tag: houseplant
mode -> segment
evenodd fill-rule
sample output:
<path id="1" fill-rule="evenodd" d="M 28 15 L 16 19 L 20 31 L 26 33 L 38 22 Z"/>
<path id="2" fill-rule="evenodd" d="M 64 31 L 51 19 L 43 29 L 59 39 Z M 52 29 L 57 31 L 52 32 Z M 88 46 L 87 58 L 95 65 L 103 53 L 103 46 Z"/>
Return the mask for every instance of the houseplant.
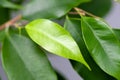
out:
<path id="1" fill-rule="evenodd" d="M 71 0 L 67 1 L 51 0 L 35 0 L 28 2 L 24 3 L 24 0 L 13 1 L 1 0 L 0 4 L 1 8 L 1 20 L 1 24 L 4 23 L 0 27 L 0 33 L 1 53 L 2 65 L 4 69 L 9 80 L 65 80 L 63 76 L 53 69 L 47 58 L 46 54 L 49 52 L 62 57 L 69 59 L 73 67 L 84 80 L 120 80 L 120 73 L 119 75 L 120 70 L 119 66 L 120 58 L 120 39 L 119 35 L 120 33 L 119 29 L 113 29 L 101 18 L 110 10 L 111 4 L 111 0 L 102 0 L 98 1 L 94 0 Z M 18 13 L 13 19 L 9 18 L 16 12 Z M 63 23 L 59 23 L 62 19 Z"/>

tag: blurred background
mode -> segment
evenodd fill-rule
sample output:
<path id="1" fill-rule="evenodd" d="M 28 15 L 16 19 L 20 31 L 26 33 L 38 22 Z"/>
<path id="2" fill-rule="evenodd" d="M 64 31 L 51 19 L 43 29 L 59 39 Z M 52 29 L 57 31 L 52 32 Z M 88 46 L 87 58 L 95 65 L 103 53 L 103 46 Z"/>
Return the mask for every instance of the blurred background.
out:
<path id="1" fill-rule="evenodd" d="M 79 77 L 77 73 L 75 72 L 71 66 L 71 65 L 68 60 L 51 54 L 48 54 L 49 58 L 49 59 L 51 62 L 53 66 L 56 70 L 61 71 L 59 72 L 66 76 L 67 80 L 84 80 L 80 77 Z M 120 28 L 120 3 L 114 2 L 113 0 L 113 4 L 111 9 L 107 15 L 107 16 L 104 17 L 104 18 L 110 26 L 116 28 Z M 7 80 L 7 79 L 1 65 L 3 65 L 1 63 L 1 59 L 0 61 L 0 75 L 2 79 L 3 80 Z"/>

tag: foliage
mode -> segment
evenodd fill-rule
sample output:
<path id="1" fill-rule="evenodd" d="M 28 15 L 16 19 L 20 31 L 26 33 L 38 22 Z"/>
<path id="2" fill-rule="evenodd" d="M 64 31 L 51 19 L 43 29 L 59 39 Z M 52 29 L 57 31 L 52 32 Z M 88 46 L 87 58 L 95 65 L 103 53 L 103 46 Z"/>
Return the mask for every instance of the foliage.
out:
<path id="1" fill-rule="evenodd" d="M 89 67 L 82 56 L 80 51 L 76 43 L 68 32 L 63 29 L 65 28 L 63 28 L 59 25 L 48 20 L 44 19 L 38 19 L 40 20 L 36 20 L 30 23 L 25 27 L 27 31 L 29 36 L 30 36 L 33 41 L 34 41 L 39 45 L 45 49 L 50 52 L 66 58 L 71 59 L 78 61 L 79 61 Z M 47 31 L 46 29 L 47 26 Z M 56 46 L 57 44 L 57 48 Z"/>
<path id="2" fill-rule="evenodd" d="M 69 59 L 72 66 L 79 75 L 85 80 L 120 80 L 120 58 L 120 29 L 113 29 L 101 18 L 107 14 L 111 8 L 112 4 L 112 0 L 68 0 L 70 1 L 65 0 L 61 1 L 57 0 L 32 0 L 28 2 L 23 0 L 14 1 L 12 0 L 6 1 L 8 0 L 0 0 L 0 16 L 0 24 L 4 24 L 0 26 L 0 46 L 2 65 L 4 69 L 9 80 L 65 80 L 64 76 L 63 76 L 57 71 L 52 67 L 46 55 L 47 52 Z M 16 17 L 10 20 L 9 20 L 13 13 L 17 13 L 21 14 Z M 63 23 L 60 25 L 61 18 Z"/>
<path id="3" fill-rule="evenodd" d="M 6 0 L 0 0 L 0 6 L 3 7 L 8 8 L 19 9 L 22 7 L 20 6 L 15 4 Z"/>
<path id="4" fill-rule="evenodd" d="M 64 24 L 66 30 L 70 32 L 70 33 L 77 43 L 81 51 L 82 52 L 85 59 L 91 68 L 91 71 L 86 67 L 82 64 L 78 62 L 71 60 L 71 62 L 73 66 L 74 69 L 86 80 L 114 80 L 111 76 L 107 75 L 104 71 L 102 71 L 94 61 L 90 55 L 90 54 L 87 49 L 82 37 L 81 26 L 79 25 L 81 25 L 79 17 L 78 19 L 74 18 L 68 18 L 68 16 L 65 22 L 65 26 Z"/>
<path id="5" fill-rule="evenodd" d="M 87 3 L 84 3 L 78 6 L 81 8 L 89 12 L 98 16 L 102 17 L 106 15 L 106 12 L 107 14 L 110 9 L 112 4 L 110 0 L 93 0 Z M 88 8 L 88 6 L 89 6 L 89 7 Z M 97 7 L 96 8 L 96 6 L 97 6 Z"/>
<path id="6" fill-rule="evenodd" d="M 4 40 L 2 55 L 2 59 L 4 68 L 7 74 L 9 79 L 12 80 L 40 80 L 38 79 L 45 80 L 57 80 L 56 76 L 49 63 L 48 60 L 47 60 L 43 50 L 39 49 L 39 47 L 28 38 L 24 36 L 21 33 L 21 35 L 14 33 L 8 33 L 8 34 Z M 41 63 L 40 64 L 40 65 L 37 64 Z M 5 49 L 7 48 L 8 50 Z M 17 70 L 17 75 L 16 73 Z M 43 77 L 46 76 L 48 77 Z M 43 68 L 44 66 L 44 70 Z M 42 71 L 42 75 L 41 73 Z M 19 43 L 20 42 L 22 43 Z"/>
<path id="7" fill-rule="evenodd" d="M 58 18 L 64 15 L 68 12 L 74 7 L 84 2 L 90 1 L 88 0 L 73 0 L 75 1 L 71 0 L 67 1 L 68 0 L 63 1 L 55 0 L 52 1 L 48 0 L 35 0 L 31 2 L 27 5 L 25 7 L 23 10 L 23 17 L 29 20 L 32 20 L 38 18 L 45 18 L 50 19 L 48 18 L 52 19 L 50 18 L 54 19 L 52 18 Z M 31 8 L 33 10 L 31 13 Z M 48 3 L 50 4 L 46 4 L 46 2 Z M 43 5 L 40 5 L 41 4 Z"/>

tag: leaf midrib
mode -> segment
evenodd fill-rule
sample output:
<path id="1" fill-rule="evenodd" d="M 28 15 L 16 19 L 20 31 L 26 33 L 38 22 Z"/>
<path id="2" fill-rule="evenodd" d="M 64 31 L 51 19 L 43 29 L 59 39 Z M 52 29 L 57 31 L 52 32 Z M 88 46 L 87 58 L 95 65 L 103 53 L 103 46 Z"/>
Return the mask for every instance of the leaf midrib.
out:
<path id="1" fill-rule="evenodd" d="M 100 66 L 103 70 L 106 70 L 104 71 L 112 76 L 115 75 L 113 76 L 119 79 L 118 75 L 119 77 L 119 75 L 116 74 L 116 69 L 114 72 L 113 69 L 111 73 L 111 70 L 109 70 L 106 68 L 105 67 L 103 68 Z M 83 19 L 84 22 L 88 25 L 91 30 L 92 33 L 96 38 L 98 42 L 104 51 L 105 52 L 106 52 L 105 49 L 103 49 L 102 45 L 101 45 L 99 40 L 97 36 L 96 37 L 95 33 L 90 26 L 89 23 L 88 23 Z M 112 65 L 114 65 L 112 60 L 111 60 L 109 56 L 106 57 L 108 58 L 107 61 L 109 61 Z M 116 36 L 115 38 L 117 39 Z M 107 55 L 106 53 L 105 55 Z M 98 62 L 97 64 L 99 64 Z M 113 31 L 112 32 L 113 34 Z M 114 36 L 115 36 L 115 35 L 114 34 Z M 119 42 L 118 41 L 118 43 L 119 43 Z M 108 59 L 109 59 L 110 60 L 108 60 Z M 117 71 L 117 73 L 118 73 L 118 72 Z"/>
<path id="2" fill-rule="evenodd" d="M 29 29 L 30 31 L 34 31 L 41 34 L 47 36 L 50 39 L 56 42 L 55 43 L 58 43 L 60 46 L 63 46 L 65 49 L 67 49 L 69 52 L 73 53 L 75 55 L 75 53 L 73 51 L 71 51 L 71 49 L 70 49 L 64 45 L 63 43 L 61 43 L 58 39 L 56 39 L 50 35 L 41 30 L 38 31 L 38 30 L 35 29 L 26 28 Z M 76 56 L 75 57 L 77 57 L 77 59 L 74 59 L 74 60 L 80 61 L 78 60 L 78 57 Z M 66 57 L 70 59 L 73 59 L 74 58 Z M 77 53 L 77 55 L 82 53 L 80 53 L 80 50 L 79 53 Z M 76 43 L 74 42 L 74 43 Z M 46 34 L 47 34 L 47 35 Z M 68 35 L 67 36 L 68 36 Z M 49 37 L 50 37 L 50 38 Z M 72 38 L 71 38 L 72 39 Z M 74 41 L 74 40 L 73 41 Z M 77 45 L 77 44 L 76 44 Z M 61 55 L 62 56 L 62 55 Z M 64 56 L 63 56 L 64 57 Z"/>
<path id="3" fill-rule="evenodd" d="M 105 53 L 107 53 L 101 44 L 101 43 L 98 38 L 95 34 L 95 33 L 90 26 L 89 23 L 87 23 L 83 18 L 84 21 L 89 27 L 90 28 L 93 35 L 97 40 L 96 40 L 98 43 L 102 48 L 104 52 Z M 108 55 L 106 54 L 104 55 L 106 55 L 110 62 L 112 62 Z"/>

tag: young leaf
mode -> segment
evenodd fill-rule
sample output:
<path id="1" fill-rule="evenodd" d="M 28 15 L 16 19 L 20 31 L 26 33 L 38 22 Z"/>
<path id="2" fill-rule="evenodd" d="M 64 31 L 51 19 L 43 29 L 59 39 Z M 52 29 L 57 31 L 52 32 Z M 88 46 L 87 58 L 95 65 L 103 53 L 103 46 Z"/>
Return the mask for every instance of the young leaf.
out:
<path id="1" fill-rule="evenodd" d="M 120 80 L 120 73 L 119 75 L 120 71 L 120 43 L 118 39 L 116 37 L 114 33 L 110 27 L 101 19 L 89 17 L 82 17 L 81 20 L 81 24 L 83 35 L 84 40 L 87 47 L 91 55 L 95 61 L 100 67 L 103 70 L 107 73 L 111 75 L 112 76 L 113 76 L 119 80 Z"/>
<path id="2" fill-rule="evenodd" d="M 55 54 L 66 58 L 75 60 L 80 62 L 87 66 L 89 68 L 88 64 L 85 61 L 76 43 L 69 33 L 63 28 L 59 25 L 53 22 L 46 19 L 39 19 L 37 20 L 36 20 L 30 23 L 26 26 L 26 31 L 27 29 L 28 34 L 31 38 L 34 41 L 42 47 L 48 51 Z"/>
<path id="3" fill-rule="evenodd" d="M 90 55 L 90 54 L 87 49 L 83 40 L 82 36 L 81 25 L 80 20 L 79 18 L 75 19 L 77 18 L 71 18 L 67 17 L 65 23 L 65 29 L 70 32 L 70 33 L 77 43 L 86 61 L 89 65 L 91 69 L 91 71 L 87 69 L 84 65 L 75 61 L 71 61 L 73 60 L 69 61 L 71 62 L 74 69 L 78 72 L 80 76 L 83 76 L 81 77 L 85 80 L 115 80 L 115 79 L 111 77 L 111 76 L 107 74 L 102 70 L 100 69 L 96 63 L 95 63 Z"/>
<path id="4" fill-rule="evenodd" d="M 2 63 L 6 73 L 7 73 L 8 77 L 9 80 L 58 80 L 56 79 L 56 75 L 55 73 L 52 69 L 44 53 L 40 48 L 39 46 L 38 46 L 28 38 L 24 36 L 20 35 L 13 33 L 15 34 L 10 34 L 4 41 L 2 52 Z"/>
<path id="5" fill-rule="evenodd" d="M 31 0 L 33 2 L 31 2 L 25 6 L 25 8 L 23 10 L 23 17 L 29 20 L 31 20 L 41 18 L 58 18 L 64 15 L 68 12 L 74 7 L 80 4 L 81 3 L 91 1 L 89 0 L 68 0 L 70 1 L 64 0 L 59 1 L 61 0 L 33 0 L 35 1 Z"/>
<path id="6" fill-rule="evenodd" d="M 14 4 L 6 0 L 0 0 L 0 7 L 10 8 L 15 9 L 20 9 L 21 7 L 21 6 Z"/>

